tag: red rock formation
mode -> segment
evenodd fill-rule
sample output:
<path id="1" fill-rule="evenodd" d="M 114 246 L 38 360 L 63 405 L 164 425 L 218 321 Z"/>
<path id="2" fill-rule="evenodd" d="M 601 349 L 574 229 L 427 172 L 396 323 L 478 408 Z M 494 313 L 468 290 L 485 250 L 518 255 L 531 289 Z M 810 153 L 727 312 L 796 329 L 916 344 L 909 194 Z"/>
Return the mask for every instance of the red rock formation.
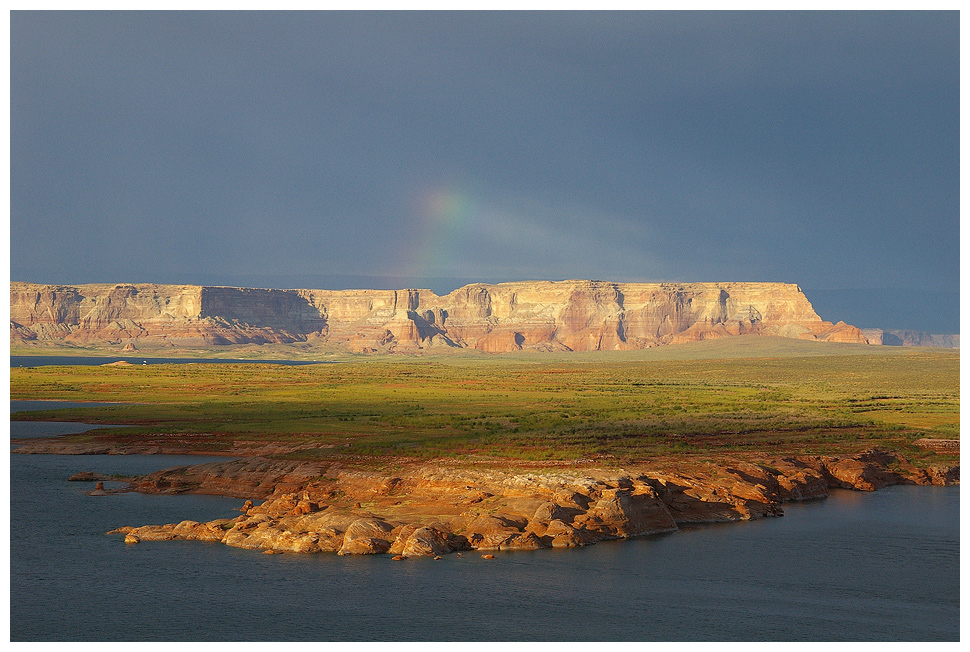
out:
<path id="1" fill-rule="evenodd" d="M 417 351 L 436 347 L 473 348 L 490 353 L 525 349 L 575 351 L 632 349 L 752 333 L 824 341 L 867 343 L 866 337 L 854 326 L 821 321 L 797 285 L 777 283 L 615 283 L 592 281 L 471 284 L 442 297 L 427 290 L 280 290 L 143 284 L 58 286 L 11 283 L 11 341 L 129 344 L 137 342 L 199 346 L 247 343 L 284 343 L 312 340 L 322 345 L 358 352 Z"/>
<path id="2" fill-rule="evenodd" d="M 783 502 L 824 498 L 833 487 L 872 491 L 888 484 L 959 484 L 959 467 L 918 469 L 891 453 L 868 451 L 848 457 L 804 456 L 770 460 L 763 464 L 727 459 L 717 464 L 701 464 L 693 473 L 640 470 L 634 473 L 587 469 L 576 474 L 559 472 L 542 474 L 443 468 L 419 465 L 400 476 L 389 477 L 374 471 L 342 470 L 338 464 L 240 460 L 172 469 L 155 473 L 134 483 L 142 491 L 165 485 L 166 490 L 211 492 L 215 487 L 226 489 L 233 481 L 268 500 L 233 519 L 121 528 L 111 531 L 138 541 L 182 539 L 216 541 L 240 548 L 286 552 L 434 556 L 462 550 L 528 550 L 546 547 L 575 547 L 607 539 L 626 538 L 673 531 L 684 524 L 747 520 L 781 515 Z M 368 513 L 361 514 L 361 503 L 368 503 Z"/>

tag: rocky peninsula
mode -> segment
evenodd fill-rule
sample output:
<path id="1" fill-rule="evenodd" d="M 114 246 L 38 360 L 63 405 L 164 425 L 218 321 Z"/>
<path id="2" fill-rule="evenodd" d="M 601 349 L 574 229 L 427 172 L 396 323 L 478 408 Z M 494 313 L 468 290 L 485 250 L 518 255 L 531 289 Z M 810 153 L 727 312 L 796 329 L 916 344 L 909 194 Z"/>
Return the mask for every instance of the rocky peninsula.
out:
<path id="1" fill-rule="evenodd" d="M 755 461 L 738 456 L 705 463 L 672 459 L 648 466 L 615 469 L 559 464 L 516 470 L 480 468 L 466 462 L 418 463 L 408 459 L 385 460 L 383 470 L 355 468 L 344 463 L 304 462 L 252 458 L 167 469 L 132 480 L 130 489 L 153 494 L 206 493 L 248 498 L 240 516 L 203 523 L 188 521 L 173 524 L 118 527 L 107 534 L 124 535 L 126 544 L 166 540 L 201 540 L 271 553 L 389 554 L 398 559 L 416 556 L 436 556 L 464 551 L 529 550 L 583 546 L 601 541 L 672 532 L 685 525 L 739 521 L 783 515 L 782 503 L 826 498 L 832 488 L 872 491 L 893 484 L 958 485 L 959 466 L 916 468 L 891 452 L 869 450 L 852 456 L 794 456 Z"/>

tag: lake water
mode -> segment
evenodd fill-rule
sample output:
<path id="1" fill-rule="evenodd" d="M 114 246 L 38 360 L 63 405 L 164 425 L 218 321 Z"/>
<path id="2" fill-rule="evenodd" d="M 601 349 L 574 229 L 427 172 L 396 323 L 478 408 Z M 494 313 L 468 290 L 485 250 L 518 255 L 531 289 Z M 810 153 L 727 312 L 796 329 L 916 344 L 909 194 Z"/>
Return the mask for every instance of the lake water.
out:
<path id="1" fill-rule="evenodd" d="M 41 438 L 80 433 L 95 429 L 111 427 L 126 427 L 115 425 L 91 424 L 76 422 L 18 421 L 10 420 L 10 435 L 11 439 L 26 438 Z M 117 405 L 117 403 L 60 401 L 32 400 L 10 400 L 10 413 L 30 411 Z"/>
<path id="2" fill-rule="evenodd" d="M 305 361 L 283 360 L 253 359 L 190 358 L 115 357 L 95 356 L 36 356 L 10 355 L 10 367 L 32 367 L 54 365 L 82 365 L 89 366 L 102 365 L 119 361 L 124 361 L 134 364 L 184 364 L 188 363 L 259 364 L 304 365 L 313 364 L 325 364 L 336 363 L 336 361 Z"/>
<path id="3" fill-rule="evenodd" d="M 85 495 L 93 483 L 65 482 L 78 471 L 130 474 L 215 458 L 160 456 L 79 456 L 11 455 L 11 638 L 15 641 L 267 640 L 672 641 L 713 640 L 959 640 L 959 487 L 892 487 L 870 494 L 840 491 L 825 501 L 785 505 L 785 518 L 700 527 L 646 539 L 602 543 L 583 549 L 496 553 L 494 560 L 482 560 L 479 554 L 393 562 L 388 556 L 268 555 L 204 542 L 146 542 L 132 546 L 103 532 L 118 526 L 235 517 L 242 500 L 203 496 Z"/>

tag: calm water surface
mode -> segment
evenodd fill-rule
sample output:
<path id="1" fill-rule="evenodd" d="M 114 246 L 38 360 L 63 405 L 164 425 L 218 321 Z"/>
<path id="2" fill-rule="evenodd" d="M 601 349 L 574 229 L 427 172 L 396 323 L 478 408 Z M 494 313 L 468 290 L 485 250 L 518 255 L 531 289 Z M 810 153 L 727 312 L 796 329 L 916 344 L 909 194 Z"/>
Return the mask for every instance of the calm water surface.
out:
<path id="1" fill-rule="evenodd" d="M 64 481 L 75 472 L 139 473 L 200 460 L 181 456 L 69 456 L 11 455 L 11 636 L 13 640 L 347 640 L 565 640 L 959 640 L 959 488 L 891 487 L 872 494 L 838 492 L 826 501 L 787 505 L 785 518 L 696 528 L 642 540 L 602 543 L 583 549 L 501 553 L 488 562 L 476 554 L 394 562 L 386 556 L 268 555 L 203 542 L 148 542 L 126 547 L 121 537 L 102 534 L 115 526 L 235 517 L 242 500 L 200 496 L 85 495 L 91 484 Z"/>
<path id="2" fill-rule="evenodd" d="M 95 429 L 111 427 L 126 427 L 103 424 L 90 424 L 78 422 L 44 422 L 18 421 L 10 420 L 10 435 L 11 439 L 26 438 L 41 438 L 80 433 Z M 117 405 L 116 403 L 33 400 L 10 400 L 10 413 L 30 411 Z"/>

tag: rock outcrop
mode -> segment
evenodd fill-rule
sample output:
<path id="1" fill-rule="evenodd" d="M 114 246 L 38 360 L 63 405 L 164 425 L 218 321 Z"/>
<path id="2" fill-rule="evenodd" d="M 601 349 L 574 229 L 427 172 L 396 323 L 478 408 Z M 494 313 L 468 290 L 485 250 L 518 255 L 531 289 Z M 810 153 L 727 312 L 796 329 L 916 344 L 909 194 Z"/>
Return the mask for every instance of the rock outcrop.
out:
<path id="1" fill-rule="evenodd" d="M 240 516 L 203 523 L 188 521 L 175 524 L 119 528 L 108 533 L 123 534 L 133 542 L 181 539 L 215 541 L 239 548 L 303 553 L 332 552 L 342 555 L 389 554 L 399 558 L 442 555 L 463 550 L 497 551 L 584 546 L 603 540 L 629 538 L 672 532 L 687 524 L 737 521 L 782 515 L 782 503 L 825 498 L 832 487 L 872 491 L 890 484 L 959 484 L 959 467 L 920 469 L 891 453 L 872 450 L 848 457 L 818 456 L 787 457 L 758 463 L 742 459 L 684 465 L 690 472 L 679 468 L 537 472 L 486 471 L 418 464 L 391 474 L 342 468 L 338 463 L 246 460 L 167 469 L 136 480 L 133 486 L 140 491 L 220 493 L 266 499 L 260 506 L 248 502 Z"/>
<path id="2" fill-rule="evenodd" d="M 912 442 L 915 446 L 940 453 L 959 454 L 960 450 L 960 439 L 954 439 L 926 438 L 922 438 Z"/>
<path id="3" fill-rule="evenodd" d="M 784 283 L 620 283 L 576 280 L 467 285 L 441 297 L 428 290 L 283 290 L 141 284 L 58 286 L 11 282 L 11 341 L 86 344 L 211 346 L 228 344 L 313 342 L 324 346 L 355 352 L 417 351 L 440 348 L 466 348 L 489 352 L 506 352 L 524 349 L 554 351 L 623 350 L 746 334 L 760 334 L 821 341 L 866 343 L 866 337 L 855 326 L 822 321 L 798 286 Z"/>
<path id="4" fill-rule="evenodd" d="M 866 328 L 861 331 L 869 344 L 889 346 L 925 346 L 941 348 L 960 348 L 960 334 L 933 334 L 922 331 L 891 329 Z"/>

